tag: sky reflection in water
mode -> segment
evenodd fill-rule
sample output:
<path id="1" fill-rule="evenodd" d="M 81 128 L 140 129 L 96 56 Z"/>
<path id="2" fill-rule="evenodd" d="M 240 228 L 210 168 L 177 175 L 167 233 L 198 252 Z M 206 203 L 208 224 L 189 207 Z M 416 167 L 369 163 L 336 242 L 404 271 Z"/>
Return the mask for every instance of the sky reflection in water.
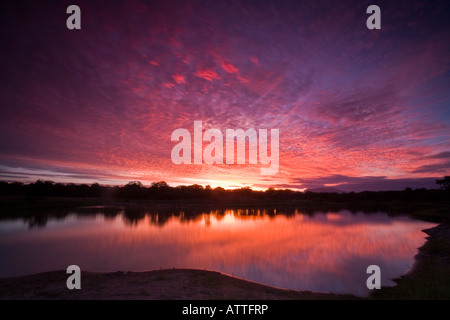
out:
<path id="1" fill-rule="evenodd" d="M 246 210 L 207 211 L 193 219 L 185 219 L 183 212 L 161 223 L 161 215 L 147 214 L 134 221 L 124 218 L 123 212 L 111 217 L 101 214 L 82 216 L 71 214 L 60 220 L 49 219 L 44 228 L 30 228 L 22 221 L 0 221 L 0 277 L 8 277 L 58 269 L 65 269 L 72 264 L 79 265 L 82 270 L 97 271 L 135 271 L 165 268 L 200 268 L 216 270 L 239 277 L 279 287 L 299 290 L 328 291 L 339 293 L 351 293 L 363 296 L 369 294 L 366 285 L 366 268 L 373 263 L 381 267 L 382 285 L 393 285 L 392 279 L 408 271 L 413 265 L 417 250 L 425 241 L 425 235 L 421 230 L 436 225 L 406 217 L 391 217 L 384 213 L 367 214 L 344 211 L 311 215 L 297 213 L 288 216 L 282 214 L 268 215 L 263 211 L 252 211 L 250 216 Z"/>

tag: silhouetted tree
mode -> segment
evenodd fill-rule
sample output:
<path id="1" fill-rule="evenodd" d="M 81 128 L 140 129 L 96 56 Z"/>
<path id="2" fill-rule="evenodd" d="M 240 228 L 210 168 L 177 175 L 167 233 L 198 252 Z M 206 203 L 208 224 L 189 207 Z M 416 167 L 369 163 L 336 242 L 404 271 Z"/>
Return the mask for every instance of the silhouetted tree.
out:
<path id="1" fill-rule="evenodd" d="M 144 187 L 140 181 L 129 181 L 124 187 L 119 190 L 119 197 L 124 198 L 128 198 L 132 199 L 143 198 L 145 195 L 145 191 Z"/>
<path id="2" fill-rule="evenodd" d="M 151 188 L 163 189 L 168 188 L 169 188 L 168 184 L 164 181 L 158 181 L 160 182 L 155 182 L 151 183 Z"/>
<path id="3" fill-rule="evenodd" d="M 160 199 L 169 199 L 173 198 L 175 193 L 173 192 L 173 188 L 172 188 L 164 181 L 161 181 L 157 182 L 153 182 L 148 190 L 148 194 L 149 194 L 151 198 Z"/>
<path id="4" fill-rule="evenodd" d="M 92 196 L 96 197 L 100 197 L 102 195 L 101 186 L 97 183 L 93 183 L 93 185 L 92 183 L 90 187 L 90 191 L 92 195 Z"/>
<path id="5" fill-rule="evenodd" d="M 440 185 L 441 188 L 445 190 L 450 190 L 450 176 L 445 176 L 443 179 L 437 180 L 436 181 L 437 184 Z"/>

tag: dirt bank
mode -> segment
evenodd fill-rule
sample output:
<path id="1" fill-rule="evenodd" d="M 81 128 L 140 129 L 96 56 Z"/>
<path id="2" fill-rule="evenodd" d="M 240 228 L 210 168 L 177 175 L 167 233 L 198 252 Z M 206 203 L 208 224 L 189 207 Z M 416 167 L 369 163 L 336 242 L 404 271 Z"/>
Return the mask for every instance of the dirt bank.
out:
<path id="1" fill-rule="evenodd" d="M 223 299 L 227 300 L 266 299 L 352 299 L 356 296 L 302 291 L 284 290 L 240 279 L 217 272 L 212 271 L 189 269 L 166 269 L 144 272 L 122 272 L 104 273 L 82 272 L 81 279 L 81 290 L 68 290 L 66 286 L 66 279 L 70 276 L 63 271 L 55 271 L 8 279 L 0 279 L 0 299 L 147 299 L 177 299 L 181 300 L 198 299 Z"/>

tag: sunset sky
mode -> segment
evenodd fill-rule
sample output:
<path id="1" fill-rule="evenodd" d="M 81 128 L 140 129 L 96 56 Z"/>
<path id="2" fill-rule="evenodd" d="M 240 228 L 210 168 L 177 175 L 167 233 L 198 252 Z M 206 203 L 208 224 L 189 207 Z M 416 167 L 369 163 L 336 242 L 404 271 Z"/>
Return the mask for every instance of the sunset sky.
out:
<path id="1" fill-rule="evenodd" d="M 247 186 L 257 189 L 272 187 L 297 189 L 331 187 L 346 191 L 375 190 L 401 190 L 407 187 L 437 187 L 434 180 L 450 174 L 450 3 L 446 1 L 114 1 L 8 1 L 0 1 L 0 180 L 29 182 L 42 179 L 60 182 L 115 184 L 122 185 L 132 180 L 139 180 L 145 185 L 162 180 L 172 186 L 198 184 L 231 188 Z M 193 133 L 194 121 L 202 121 L 204 129 L 280 129 L 278 174 L 263 177 L 260 172 L 261 165 L 174 164 L 171 159 L 171 150 L 177 143 L 170 140 L 174 129 L 184 128 Z M 81 9 L 81 30 L 68 30 L 66 7 L 76 3 Z M 381 9 L 381 30 L 368 30 L 366 7 L 376 3 Z"/>

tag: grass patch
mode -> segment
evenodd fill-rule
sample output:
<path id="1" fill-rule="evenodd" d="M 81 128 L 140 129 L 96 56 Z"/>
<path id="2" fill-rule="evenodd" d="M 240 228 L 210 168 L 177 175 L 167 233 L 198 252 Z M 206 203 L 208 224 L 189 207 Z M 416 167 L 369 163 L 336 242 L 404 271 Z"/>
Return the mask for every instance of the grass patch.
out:
<path id="1" fill-rule="evenodd" d="M 153 276 L 152 280 L 157 281 L 165 281 L 169 280 L 169 278 L 163 275 L 158 275 L 154 277 Z"/>

